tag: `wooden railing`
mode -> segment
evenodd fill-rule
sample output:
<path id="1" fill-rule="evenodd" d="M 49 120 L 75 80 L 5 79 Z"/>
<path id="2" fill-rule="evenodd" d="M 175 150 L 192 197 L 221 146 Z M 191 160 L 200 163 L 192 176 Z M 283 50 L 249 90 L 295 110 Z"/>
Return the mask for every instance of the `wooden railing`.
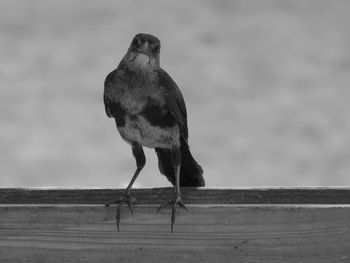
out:
<path id="1" fill-rule="evenodd" d="M 295 189 L 277 188 L 255 189 L 202 189 L 182 188 L 183 201 L 190 211 L 178 210 L 174 229 L 174 233 L 170 233 L 170 210 L 166 209 L 157 214 L 157 206 L 168 199 L 173 192 L 172 188 L 136 189 L 131 192 L 137 200 L 134 216 L 126 208 L 122 210 L 120 233 L 116 228 L 114 207 L 105 208 L 103 204 L 107 200 L 118 198 L 122 191 L 118 189 L 19 189 L 0 189 L 0 262 L 168 262 L 340 262 L 350 262 L 350 188 L 301 188 Z"/>

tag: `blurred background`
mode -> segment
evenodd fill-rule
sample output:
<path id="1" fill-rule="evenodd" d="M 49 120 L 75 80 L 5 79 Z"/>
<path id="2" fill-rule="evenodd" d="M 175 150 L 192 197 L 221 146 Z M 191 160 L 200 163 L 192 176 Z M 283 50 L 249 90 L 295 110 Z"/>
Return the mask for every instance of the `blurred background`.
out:
<path id="1" fill-rule="evenodd" d="M 123 1 L 63 0 L 1 0 L 0 8 L 0 187 L 39 186 L 84 187 L 125 187 L 136 169 L 130 146 L 123 142 L 116 130 L 114 121 L 106 117 L 102 100 L 104 78 L 119 64 L 135 33 L 144 32 L 154 34 L 162 41 L 161 66 L 170 73 L 181 89 L 187 103 L 191 150 L 204 169 L 207 186 L 234 187 L 265 186 L 344 186 L 350 183 L 350 0 L 200 0 L 196 1 L 178 0 Z M 146 149 L 146 166 L 136 182 L 135 187 L 169 186 L 168 181 L 159 173 L 155 151 Z"/>

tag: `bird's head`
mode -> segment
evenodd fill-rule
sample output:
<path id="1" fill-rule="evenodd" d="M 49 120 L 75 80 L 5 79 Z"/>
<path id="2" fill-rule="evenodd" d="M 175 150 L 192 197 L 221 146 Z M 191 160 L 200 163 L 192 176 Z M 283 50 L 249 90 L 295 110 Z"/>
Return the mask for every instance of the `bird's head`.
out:
<path id="1" fill-rule="evenodd" d="M 158 38 L 154 36 L 149 34 L 139 33 L 133 39 L 131 43 L 125 58 L 128 65 L 131 69 L 138 70 L 153 70 L 159 68 L 160 42 Z"/>

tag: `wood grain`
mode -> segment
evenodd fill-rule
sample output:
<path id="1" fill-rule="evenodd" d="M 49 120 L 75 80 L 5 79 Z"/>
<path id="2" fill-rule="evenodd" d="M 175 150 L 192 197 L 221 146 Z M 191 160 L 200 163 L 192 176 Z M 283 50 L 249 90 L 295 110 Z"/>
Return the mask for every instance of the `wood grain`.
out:
<path id="1" fill-rule="evenodd" d="M 170 234 L 170 210 L 165 210 L 157 214 L 155 205 L 137 205 L 133 217 L 126 208 L 122 210 L 121 232 L 117 232 L 115 221 L 115 207 L 107 208 L 97 205 L 0 205 L 0 262 L 170 262 L 315 262 L 350 262 L 350 206 L 300 205 L 189 205 L 189 212 L 181 211 L 177 215 L 174 234 Z"/>
<path id="2" fill-rule="evenodd" d="M 121 189 L 17 189 L 0 189 L 0 262 L 168 262 L 270 262 L 274 263 L 287 262 L 350 262 L 350 190 L 346 188 L 310 188 L 288 189 L 281 188 L 261 189 L 204 189 L 182 188 L 183 198 L 189 209 L 189 213 L 178 209 L 173 235 L 170 231 L 170 212 L 167 208 L 157 215 L 156 210 L 159 204 L 168 199 L 173 192 L 172 188 L 146 189 L 133 189 L 133 195 L 138 199 L 133 216 L 126 208 L 122 208 L 121 232 L 117 232 L 115 220 L 116 211 L 115 207 L 104 208 L 103 204 L 107 200 L 120 197 Z"/>
<path id="3" fill-rule="evenodd" d="M 272 188 L 250 189 L 227 189 L 187 188 L 183 187 L 181 190 L 184 202 L 190 204 L 350 204 L 350 188 Z M 37 189 L 15 188 L 0 188 L 0 204 L 102 204 L 109 200 L 118 198 L 124 189 Z M 152 189 L 136 189 L 132 190 L 132 194 L 137 200 L 138 204 L 159 204 L 169 199 L 169 197 L 173 192 L 173 188 L 154 188 Z"/>

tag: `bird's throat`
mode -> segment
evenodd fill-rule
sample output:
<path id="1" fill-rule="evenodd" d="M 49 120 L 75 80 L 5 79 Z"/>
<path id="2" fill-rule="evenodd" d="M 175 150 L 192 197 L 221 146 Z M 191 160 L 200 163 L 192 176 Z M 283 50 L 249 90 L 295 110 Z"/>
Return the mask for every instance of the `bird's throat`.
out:
<path id="1" fill-rule="evenodd" d="M 132 63 L 134 67 L 142 69 L 150 67 L 150 57 L 147 55 L 142 53 L 138 53 L 135 57 Z"/>

